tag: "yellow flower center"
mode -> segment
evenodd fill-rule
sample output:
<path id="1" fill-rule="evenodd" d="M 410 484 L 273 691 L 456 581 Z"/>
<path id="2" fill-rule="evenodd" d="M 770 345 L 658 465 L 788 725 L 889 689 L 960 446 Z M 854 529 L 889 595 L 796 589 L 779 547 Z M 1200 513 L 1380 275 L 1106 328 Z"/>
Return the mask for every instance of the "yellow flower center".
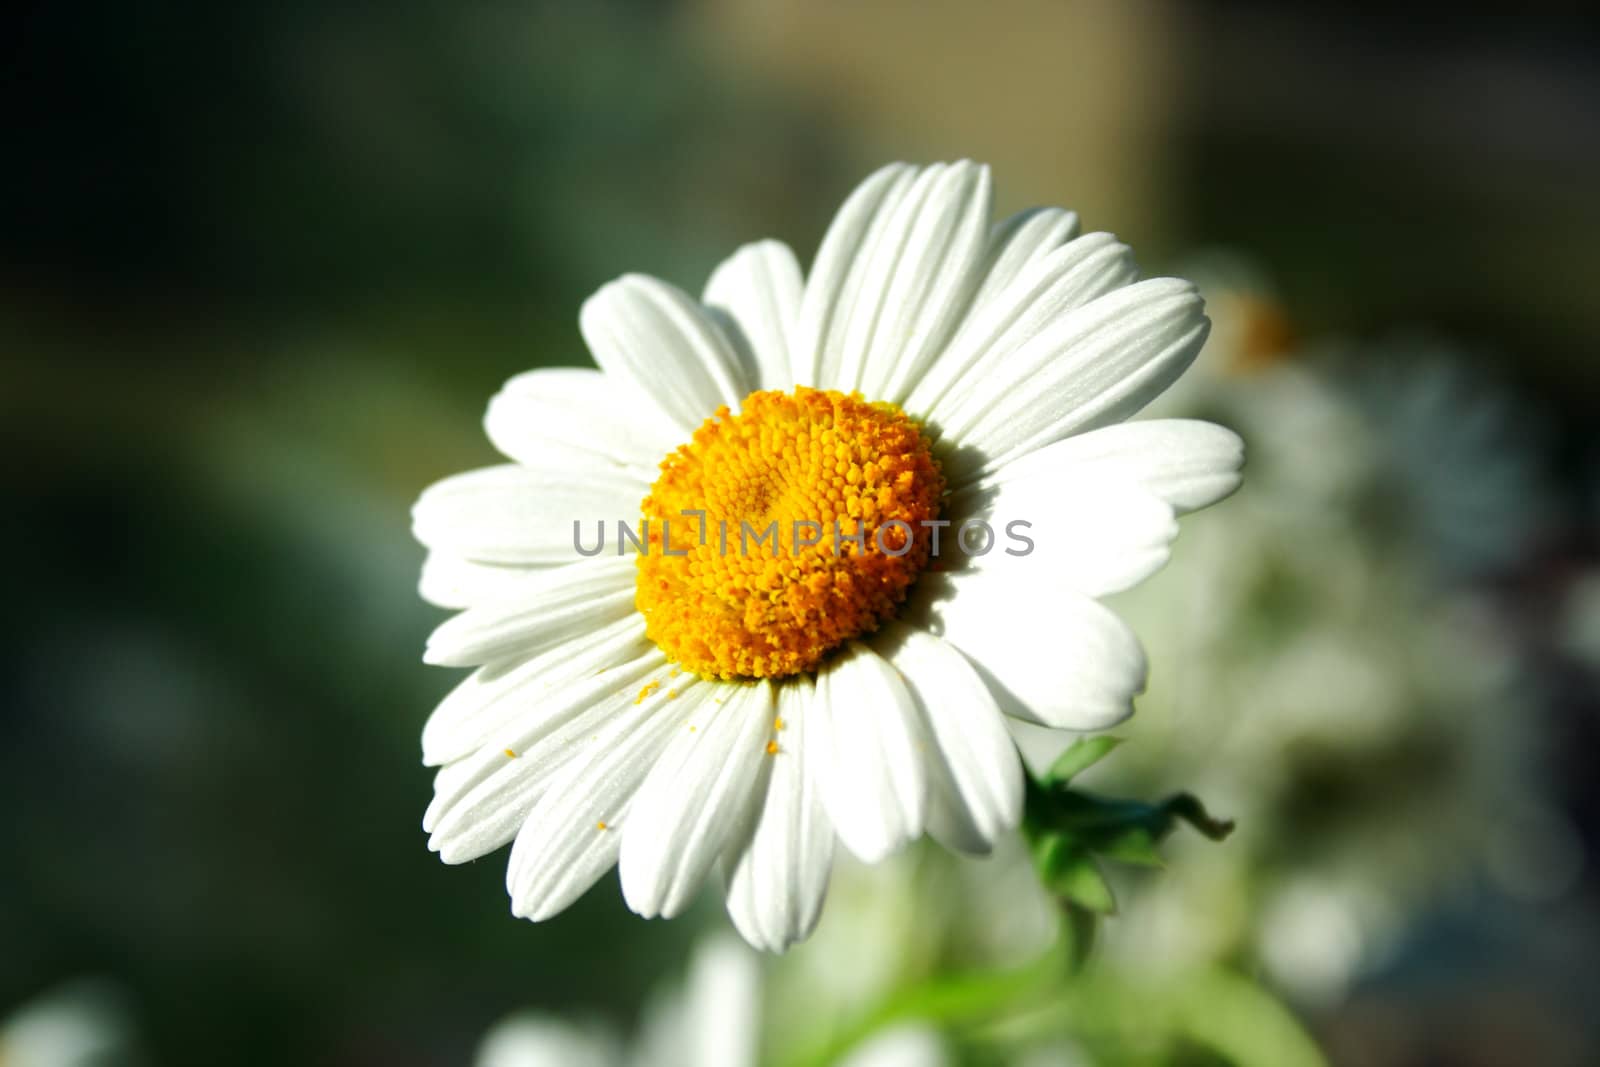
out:
<path id="1" fill-rule="evenodd" d="M 638 560 L 636 599 L 651 639 L 683 669 L 719 678 L 781 677 L 814 669 L 832 649 L 874 628 L 892 614 L 929 558 L 931 530 L 922 523 L 936 518 L 945 482 L 919 425 L 893 404 L 865 402 L 860 395 L 800 388 L 793 393 L 752 392 L 735 416 L 724 406 L 661 464 L 661 474 L 640 508 L 649 540 Z"/>

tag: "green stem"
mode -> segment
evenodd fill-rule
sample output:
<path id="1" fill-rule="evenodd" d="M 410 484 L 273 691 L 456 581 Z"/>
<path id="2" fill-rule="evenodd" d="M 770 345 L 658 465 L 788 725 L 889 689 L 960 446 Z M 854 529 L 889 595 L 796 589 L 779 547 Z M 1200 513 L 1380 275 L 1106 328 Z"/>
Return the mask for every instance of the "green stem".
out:
<path id="1" fill-rule="evenodd" d="M 1019 967 L 936 976 L 891 994 L 881 1005 L 832 1036 L 786 1061 L 788 1067 L 828 1067 L 876 1032 L 902 1022 L 917 1020 L 950 1027 L 991 1020 L 999 1013 L 1030 1005 L 1038 995 L 1048 991 L 1062 975 L 1075 969 L 1078 955 L 1075 932 L 1066 922 L 1054 943 L 1043 955 Z"/>
<path id="2" fill-rule="evenodd" d="M 1027 775 L 1021 830 L 1041 877 L 1060 907 L 1057 937 L 1048 952 L 1021 967 L 933 977 L 889 995 L 879 1006 L 821 1042 L 786 1059 L 784 1067 L 828 1067 L 868 1037 L 889 1026 L 913 1019 L 949 1028 L 992 1022 L 999 1017 L 1051 1005 L 1065 1009 L 1065 1000 L 1047 995 L 1060 989 L 1062 979 L 1080 974 L 1092 946 L 1100 918 L 1115 909 L 1108 885 L 1090 853 L 1098 851 L 1124 862 L 1158 862 L 1153 845 L 1182 820 L 1214 840 L 1227 836 L 1233 824 L 1212 818 L 1190 794 L 1176 794 L 1156 805 L 1102 798 L 1070 789 L 1070 777 L 1111 750 L 1112 744 L 1101 743 L 1072 750 L 1056 766 L 1065 776 L 1041 781 Z"/>

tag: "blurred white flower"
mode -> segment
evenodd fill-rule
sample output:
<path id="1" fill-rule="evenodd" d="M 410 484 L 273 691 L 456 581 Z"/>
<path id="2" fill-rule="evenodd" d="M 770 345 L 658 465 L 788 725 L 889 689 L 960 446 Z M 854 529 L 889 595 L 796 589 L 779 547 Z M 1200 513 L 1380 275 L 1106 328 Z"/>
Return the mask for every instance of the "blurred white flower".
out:
<path id="1" fill-rule="evenodd" d="M 14 1009 L 0 1024 L 0 1065 L 7 1067 L 123 1067 L 140 1062 L 132 1021 L 119 989 L 103 981 L 86 980 L 54 989 Z"/>
<path id="2" fill-rule="evenodd" d="M 1461 353 L 1441 341 L 1422 336 L 1398 336 L 1363 350 L 1363 364 L 1354 384 L 1357 401 L 1385 458 L 1376 487 L 1419 544 L 1426 546 L 1430 562 L 1450 578 L 1497 572 L 1525 558 L 1551 520 L 1553 496 L 1548 483 L 1540 420 Z"/>
<path id="3" fill-rule="evenodd" d="M 946 1067 L 951 1061 L 943 1041 L 935 1031 L 927 1028 L 907 1025 L 887 1030 L 874 1037 L 840 1061 L 839 1067 Z"/>
<path id="4" fill-rule="evenodd" d="M 525 1012 L 496 1025 L 483 1039 L 474 1062 L 479 1067 L 611 1067 L 625 1062 L 617 1043 L 603 1030 L 581 1028 L 556 1019 Z"/>
<path id="5" fill-rule="evenodd" d="M 628 1047 L 602 1026 L 583 1027 L 533 1012 L 518 1013 L 494 1027 L 482 1040 L 475 1063 L 479 1067 L 648 1067 L 752 1067 L 758 1062 L 761 991 L 760 963 L 754 953 L 731 938 L 715 938 L 703 944 L 692 957 L 685 987 L 663 990 L 649 1006 L 638 1038 Z"/>
<path id="6" fill-rule="evenodd" d="M 1400 541 L 1420 556 L 1416 565 L 1450 580 L 1489 574 L 1524 559 L 1551 521 L 1555 507 L 1542 424 L 1539 415 L 1467 352 L 1439 337 L 1417 330 L 1367 342 L 1332 339 L 1302 345 L 1266 271 L 1241 254 L 1215 250 L 1185 263 L 1183 272 L 1200 284 L 1213 325 L 1210 341 L 1191 371 L 1153 404 L 1148 413 L 1248 421 L 1254 473 L 1273 465 L 1294 470 L 1313 492 L 1339 485 L 1359 496 L 1347 500 L 1352 515 L 1374 532 Z"/>
<path id="7" fill-rule="evenodd" d="M 648 1008 L 639 1036 L 628 1046 L 602 1028 L 578 1026 L 534 1012 L 516 1014 L 491 1029 L 481 1043 L 475 1061 L 476 1067 L 760 1067 L 762 985 L 760 964 L 753 952 L 730 938 L 716 938 L 702 945 L 692 960 L 686 988 L 665 990 Z M 836 1067 L 942 1067 L 949 1062 L 943 1041 L 933 1029 L 906 1023 L 875 1034 L 837 1061 Z"/>
<path id="8" fill-rule="evenodd" d="M 1579 576 L 1566 590 L 1562 610 L 1561 628 L 1559 638 L 1563 651 L 1596 670 L 1600 670 L 1600 570 Z"/>
<path id="9" fill-rule="evenodd" d="M 1508 437 L 1514 425 L 1502 405 L 1468 389 L 1430 350 L 1379 386 L 1380 404 L 1315 361 L 1257 364 L 1249 374 L 1198 373 L 1162 413 L 1218 415 L 1237 427 L 1253 450 L 1252 478 L 1230 506 L 1196 526 L 1178 547 L 1157 597 L 1139 589 L 1117 599 L 1160 663 L 1123 749 L 1094 774 L 1115 789 L 1190 788 L 1238 826 L 1222 845 L 1174 838 L 1171 870 L 1128 893 L 1123 920 L 1109 925 L 1107 942 L 1113 956 L 1149 967 L 1181 967 L 1253 954 L 1282 985 L 1309 1001 L 1338 997 L 1357 974 L 1380 963 L 1420 909 L 1479 878 L 1517 895 L 1559 891 L 1578 863 L 1533 771 L 1534 723 L 1520 680 L 1520 655 L 1479 593 L 1443 580 L 1522 552 L 1542 499 L 1539 481 Z M 1536 839 L 1499 831 L 1513 812 L 1532 812 L 1517 825 L 1545 827 Z M 1042 764 L 1060 747 L 1034 736 L 1029 759 Z M 1221 337 L 1229 300 L 1212 299 Z M 1213 371 L 1228 353 L 1208 349 Z"/>

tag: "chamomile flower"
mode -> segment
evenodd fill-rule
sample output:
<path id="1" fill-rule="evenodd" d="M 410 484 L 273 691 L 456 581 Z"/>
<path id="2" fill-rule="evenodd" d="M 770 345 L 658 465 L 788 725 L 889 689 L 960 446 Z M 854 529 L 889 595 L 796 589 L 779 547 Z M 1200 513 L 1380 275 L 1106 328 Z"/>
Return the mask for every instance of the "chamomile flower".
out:
<path id="1" fill-rule="evenodd" d="M 988 169 L 967 163 L 882 168 L 847 198 L 806 276 L 788 247 L 771 240 L 744 246 L 714 271 L 700 300 L 658 279 L 630 274 L 601 288 L 582 308 L 579 326 L 599 369 L 541 369 L 513 378 L 488 406 L 487 435 L 512 463 L 450 477 L 422 493 L 413 530 L 429 551 L 420 588 L 427 600 L 462 611 L 432 635 L 428 661 L 478 669 L 444 700 L 423 730 L 424 761 L 439 768 L 424 825 L 445 862 L 468 862 L 511 842 L 507 884 L 515 914 L 540 921 L 559 913 L 616 865 L 627 904 L 644 917 L 678 915 L 721 860 L 732 921 L 752 944 L 778 951 L 809 934 L 819 915 L 837 840 L 866 862 L 877 861 L 927 832 L 953 848 L 982 853 L 1019 821 L 1023 773 L 1007 724 L 1021 719 L 1059 730 L 1101 730 L 1129 716 L 1147 661 L 1131 630 L 1096 599 L 1139 583 L 1166 561 L 1177 514 L 1216 502 L 1237 487 L 1243 447 L 1232 432 L 1200 421 L 1123 422 L 1174 381 L 1196 356 L 1209 327 L 1193 285 L 1167 277 L 1140 281 L 1128 248 L 1103 232 L 1079 236 L 1076 215 L 1060 209 L 1031 210 L 992 226 Z"/>

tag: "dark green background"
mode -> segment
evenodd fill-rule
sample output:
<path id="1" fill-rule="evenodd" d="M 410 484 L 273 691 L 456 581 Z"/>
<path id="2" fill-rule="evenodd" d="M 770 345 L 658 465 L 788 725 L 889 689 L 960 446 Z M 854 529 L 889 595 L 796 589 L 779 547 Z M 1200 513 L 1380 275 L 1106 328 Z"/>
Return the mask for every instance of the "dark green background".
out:
<path id="1" fill-rule="evenodd" d="M 32 5 L 14 15 L 4 46 L 6 163 L 0 170 L 1 436 L 6 499 L 0 539 L 12 587 L 0 642 L 0 1008 L 85 973 L 125 983 L 154 1063 L 461 1064 L 484 1027 L 517 1005 L 584 1006 L 627 1019 L 652 980 L 677 970 L 694 923 L 643 923 L 627 913 L 609 880 L 560 920 L 537 927 L 509 919 L 498 854 L 457 870 L 438 864 L 417 824 L 430 792 L 416 736 L 452 675 L 419 664 L 421 642 L 440 614 L 417 601 L 408 504 L 430 480 L 493 458 L 478 428 L 482 405 L 503 379 L 529 366 L 584 363 L 575 309 L 594 287 L 623 270 L 653 271 L 695 289 L 719 256 L 754 236 L 780 235 L 808 259 L 835 204 L 865 171 L 917 146 L 860 129 L 797 78 L 765 80 L 685 27 L 712 15 L 668 5 L 403 3 L 336 7 L 310 3 Z M 1171 201 L 1158 222 L 1088 218 L 1132 237 L 1151 268 L 1218 240 L 1256 254 L 1276 275 L 1301 329 L 1366 337 L 1422 323 L 1457 339 L 1538 413 L 1562 504 L 1526 559 L 1478 579 L 1523 636 L 1539 674 L 1553 787 L 1596 853 L 1596 679 L 1556 651 L 1547 624 L 1566 581 L 1597 558 L 1600 277 L 1600 64 L 1587 26 L 1525 5 L 1518 20 L 1412 24 L 1232 5 L 1186 9 L 1163 166 Z M 1550 961 L 1524 944 L 1442 915 L 1396 964 L 1390 996 L 1435 1019 L 1508 987 L 1593 980 L 1595 959 Z M 1558 919 L 1589 932 L 1600 919 L 1593 864 Z M 1424 1027 L 1383 1063 L 1456 1062 Z M 1077 107 L 1073 100 L 1004 99 L 996 106 L 1020 113 Z M 1335 1009 L 1312 1022 L 1326 1036 L 1368 1021 Z"/>

